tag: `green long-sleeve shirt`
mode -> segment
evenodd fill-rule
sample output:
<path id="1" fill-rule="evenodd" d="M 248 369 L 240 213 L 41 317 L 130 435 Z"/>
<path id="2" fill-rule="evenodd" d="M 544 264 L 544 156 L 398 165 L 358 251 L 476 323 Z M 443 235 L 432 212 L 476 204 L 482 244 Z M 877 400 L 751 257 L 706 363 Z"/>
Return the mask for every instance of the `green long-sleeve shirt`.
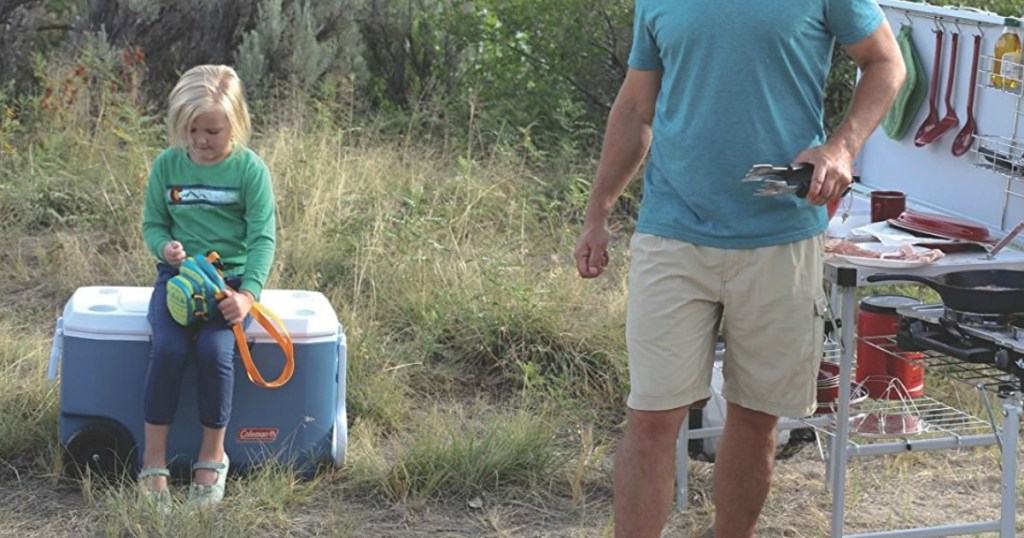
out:
<path id="1" fill-rule="evenodd" d="M 184 148 L 172 147 L 165 150 L 154 160 L 148 181 L 142 225 L 143 238 L 149 250 L 158 260 L 163 261 L 163 247 L 172 239 L 181 242 L 187 255 L 202 255 L 214 249 L 223 260 L 225 276 L 243 275 L 239 291 L 248 291 L 258 298 L 268 276 L 275 253 L 275 201 L 268 167 L 256 154 L 247 148 L 232 153 L 223 161 L 208 166 L 191 162 Z"/>

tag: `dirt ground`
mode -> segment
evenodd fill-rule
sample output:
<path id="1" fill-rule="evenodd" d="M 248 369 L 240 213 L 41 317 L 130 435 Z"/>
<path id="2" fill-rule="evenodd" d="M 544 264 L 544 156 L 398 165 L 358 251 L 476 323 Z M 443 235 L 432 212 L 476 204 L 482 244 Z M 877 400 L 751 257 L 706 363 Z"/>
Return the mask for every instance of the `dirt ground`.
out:
<path id="1" fill-rule="evenodd" d="M 559 499 L 514 500 L 484 497 L 481 508 L 471 508 L 464 498 L 421 506 L 398 505 L 382 506 L 326 491 L 293 515 L 291 530 L 265 536 L 311 537 L 316 536 L 354 536 L 370 538 L 459 537 L 493 537 L 582 538 L 610 536 L 610 489 L 598 486 L 578 505 Z M 851 458 L 846 490 L 845 533 L 858 533 L 998 519 L 1001 474 L 998 449 L 990 447 Z M 0 463 L 0 537 L 41 538 L 102 536 L 97 524 L 99 507 L 87 501 L 73 484 L 56 485 L 52 478 L 23 466 Z M 825 483 L 825 466 L 815 445 L 809 444 L 792 457 L 778 462 L 773 488 L 760 522 L 758 536 L 792 538 L 829 536 L 832 505 Z M 708 538 L 713 511 L 710 505 L 710 482 L 714 464 L 692 460 L 689 472 L 689 497 L 687 510 L 674 512 L 662 536 Z M 1024 535 L 1022 484 L 1017 480 L 1017 536 Z M 335 483 L 326 482 L 325 489 L 342 488 L 343 471 Z M 351 527 L 343 532 L 338 521 L 346 521 Z"/>

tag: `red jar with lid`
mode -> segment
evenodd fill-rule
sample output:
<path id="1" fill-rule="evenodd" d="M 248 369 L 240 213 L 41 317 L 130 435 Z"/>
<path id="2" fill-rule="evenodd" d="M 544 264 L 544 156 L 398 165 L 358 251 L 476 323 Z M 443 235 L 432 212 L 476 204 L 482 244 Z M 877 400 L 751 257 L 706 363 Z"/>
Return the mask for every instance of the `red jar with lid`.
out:
<path id="1" fill-rule="evenodd" d="M 898 317 L 895 310 L 899 307 L 920 304 L 920 299 L 901 295 L 874 295 L 863 298 L 859 303 L 857 323 L 857 361 L 854 381 L 865 386 L 871 399 L 884 397 L 899 398 L 899 390 L 886 391 L 892 385 L 900 386 L 892 382 L 898 372 L 901 376 L 906 373 L 894 363 L 903 359 L 891 357 L 889 353 L 874 346 L 882 344 L 877 338 L 870 343 L 863 341 L 866 337 L 895 335 L 898 325 Z M 884 349 L 895 350 L 895 344 L 885 343 Z M 923 375 L 918 386 L 913 389 L 923 391 Z M 908 391 L 913 387 L 907 386 Z"/>
<path id="2" fill-rule="evenodd" d="M 893 378 L 898 379 L 901 383 L 893 383 L 893 388 L 883 395 L 888 399 L 900 399 L 921 397 L 924 393 L 924 369 L 920 362 L 927 356 L 923 353 L 917 352 L 900 352 L 898 357 L 888 357 L 888 374 Z"/>

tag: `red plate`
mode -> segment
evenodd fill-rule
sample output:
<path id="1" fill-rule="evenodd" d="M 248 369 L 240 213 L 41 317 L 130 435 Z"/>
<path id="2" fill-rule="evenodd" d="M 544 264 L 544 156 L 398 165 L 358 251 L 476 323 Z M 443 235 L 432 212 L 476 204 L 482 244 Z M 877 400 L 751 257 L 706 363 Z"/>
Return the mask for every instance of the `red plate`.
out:
<path id="1" fill-rule="evenodd" d="M 926 423 L 918 416 L 907 413 L 894 413 L 871 413 L 851 417 L 850 426 L 853 433 L 866 437 L 901 437 L 919 434 L 927 431 Z"/>
<path id="2" fill-rule="evenodd" d="M 814 415 L 833 414 L 837 412 L 838 404 L 838 386 L 836 386 L 834 392 L 826 396 L 821 394 L 820 388 L 817 405 Z M 867 399 L 869 395 L 867 389 L 861 384 L 851 384 L 850 391 L 850 405 L 853 406 L 858 404 Z"/>
<path id="3" fill-rule="evenodd" d="M 948 239 L 979 243 L 992 243 L 997 240 L 990 235 L 987 228 L 970 222 L 941 215 L 904 211 L 898 218 L 888 220 L 889 225 L 913 232 L 922 233 Z"/>

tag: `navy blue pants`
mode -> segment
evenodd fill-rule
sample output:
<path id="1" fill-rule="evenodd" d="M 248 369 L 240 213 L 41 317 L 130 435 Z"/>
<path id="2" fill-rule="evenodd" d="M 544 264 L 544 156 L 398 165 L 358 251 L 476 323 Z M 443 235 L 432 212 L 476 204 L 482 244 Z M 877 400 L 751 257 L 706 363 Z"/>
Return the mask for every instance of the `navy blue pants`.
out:
<path id="1" fill-rule="evenodd" d="M 196 361 L 199 421 L 205 427 L 217 429 L 226 427 L 230 418 L 234 377 L 234 360 L 236 341 L 231 327 L 218 310 L 210 320 L 186 327 L 178 324 L 168 312 L 166 298 L 168 280 L 177 275 L 177 268 L 161 263 L 157 266 L 158 276 L 154 286 L 147 317 L 152 331 L 152 344 L 145 388 L 144 405 L 145 422 L 156 425 L 168 425 L 172 423 L 178 405 L 181 383 L 187 360 L 191 357 Z M 231 288 L 236 289 L 240 283 L 240 276 L 225 279 Z M 247 327 L 252 318 L 248 316 L 242 325 Z"/>

